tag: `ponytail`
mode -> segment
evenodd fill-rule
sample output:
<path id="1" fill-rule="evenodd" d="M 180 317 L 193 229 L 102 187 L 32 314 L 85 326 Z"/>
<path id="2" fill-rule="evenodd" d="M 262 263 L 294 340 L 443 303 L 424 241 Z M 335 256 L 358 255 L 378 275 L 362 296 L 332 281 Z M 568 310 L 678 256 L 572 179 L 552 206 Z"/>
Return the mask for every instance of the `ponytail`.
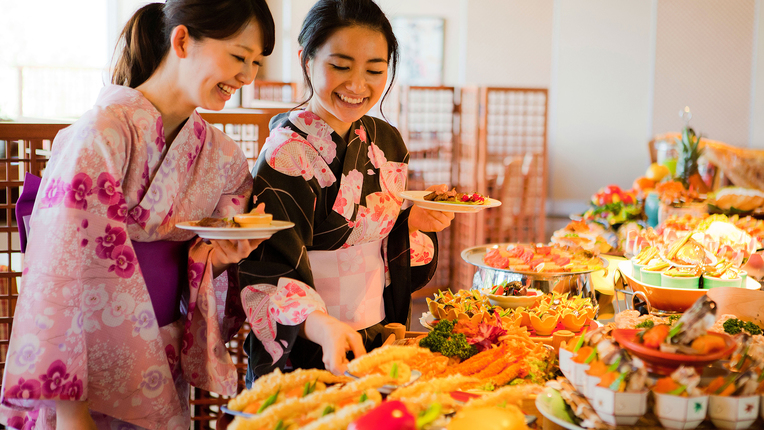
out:
<path id="1" fill-rule="evenodd" d="M 266 56 L 272 53 L 275 42 L 275 28 L 272 15 L 265 0 L 167 0 L 166 3 L 150 3 L 136 11 L 124 27 L 117 46 L 122 46 L 122 50 L 114 66 L 111 83 L 135 88 L 146 82 L 157 69 L 169 51 L 171 30 L 180 25 L 184 25 L 187 29 L 190 37 L 195 40 L 207 38 L 222 40 L 230 38 L 242 30 L 250 22 L 256 22 L 261 32 L 263 47 L 262 55 Z"/>
<path id="2" fill-rule="evenodd" d="M 169 50 L 169 35 L 165 34 L 164 3 L 150 3 L 136 11 L 125 26 L 120 36 L 118 46 L 122 45 L 122 51 L 115 63 L 111 83 L 135 88 L 145 82 L 157 69 Z"/>

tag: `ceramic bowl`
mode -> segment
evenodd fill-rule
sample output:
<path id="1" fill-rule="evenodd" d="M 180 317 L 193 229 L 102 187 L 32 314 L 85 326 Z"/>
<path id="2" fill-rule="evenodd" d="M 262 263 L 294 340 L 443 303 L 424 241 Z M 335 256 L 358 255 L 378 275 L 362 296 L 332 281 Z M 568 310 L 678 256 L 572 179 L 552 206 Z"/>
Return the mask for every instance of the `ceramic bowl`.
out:
<path id="1" fill-rule="evenodd" d="M 645 271 L 643 267 L 640 271 L 640 282 L 650 285 L 655 286 L 661 286 L 663 270 L 659 271 L 652 271 L 646 270 Z"/>
<path id="2" fill-rule="evenodd" d="M 703 288 L 708 289 L 720 287 L 727 287 L 740 288 L 742 285 L 742 278 L 740 277 L 732 279 L 722 279 L 717 277 L 713 277 L 705 275 L 703 275 Z"/>
<path id="3" fill-rule="evenodd" d="M 757 395 L 741 397 L 721 396 L 712 395 L 709 397 L 708 416 L 716 427 L 722 429 L 740 430 L 745 429 L 751 426 L 759 415 L 760 401 L 761 396 Z"/>
<path id="4" fill-rule="evenodd" d="M 728 335 L 720 333 L 708 332 L 709 335 L 721 337 L 724 341 L 727 347 L 723 350 L 707 354 L 692 355 L 682 354 L 666 353 L 659 350 L 650 348 L 638 342 L 636 338 L 639 329 L 616 329 L 612 331 L 614 339 L 625 349 L 642 360 L 648 372 L 654 373 L 665 376 L 669 375 L 681 365 L 693 366 L 699 375 L 702 373 L 703 367 L 725 357 L 729 356 L 736 349 L 736 343 L 734 339 Z"/>
<path id="5" fill-rule="evenodd" d="M 573 362 L 571 366 L 574 380 L 570 380 L 576 388 L 577 391 L 582 394 L 585 394 L 586 380 L 587 376 L 586 371 L 589 369 L 590 365 L 589 363 L 579 363 Z"/>
<path id="6" fill-rule="evenodd" d="M 563 313 L 563 314 L 560 320 L 564 328 L 572 332 L 576 333 L 580 332 L 583 327 L 587 325 L 588 318 L 588 314 L 585 313 L 580 315 L 575 315 L 573 312 L 567 311 Z"/>
<path id="7" fill-rule="evenodd" d="M 700 276 L 685 277 L 683 276 L 668 276 L 665 272 L 661 274 L 661 286 L 667 288 L 695 289 L 698 289 L 699 287 Z"/>
<path id="8" fill-rule="evenodd" d="M 709 396 L 685 397 L 661 393 L 652 392 L 655 403 L 653 410 L 658 419 L 665 428 L 673 430 L 689 430 L 695 428 L 705 419 L 708 407 Z"/>
<path id="9" fill-rule="evenodd" d="M 574 383 L 574 377 L 572 367 L 573 362 L 571 358 L 574 354 L 574 353 L 562 347 L 559 350 L 559 365 L 560 369 L 565 377 L 572 383 Z"/>
<path id="10" fill-rule="evenodd" d="M 601 380 L 601 377 L 597 376 L 593 376 L 586 374 L 585 377 L 584 391 L 583 393 L 589 402 L 592 403 L 594 400 L 594 389 Z"/>
<path id="11" fill-rule="evenodd" d="M 592 407 L 602 420 L 611 425 L 617 426 L 626 425 L 633 425 L 646 413 L 647 409 L 648 397 L 649 391 L 633 393 L 614 391 L 604 387 L 595 386 L 593 396 Z"/>
<path id="12" fill-rule="evenodd" d="M 633 258 L 629 261 L 631 261 L 632 271 L 632 275 L 636 280 L 641 281 L 641 269 L 647 265 L 643 264 L 640 264 L 636 263 L 636 258 Z"/>
<path id="13" fill-rule="evenodd" d="M 736 289 L 721 289 L 717 288 L 712 290 L 696 289 L 669 288 L 657 286 L 649 285 L 643 281 L 637 281 L 632 276 L 632 269 L 630 261 L 624 261 L 618 264 L 618 269 L 624 277 L 630 288 L 634 291 L 642 292 L 647 298 L 651 306 L 654 311 L 674 312 L 683 312 L 690 308 L 697 300 L 708 292 L 720 290 L 727 291 Z M 761 285 L 752 279 L 748 279 L 745 285 L 747 290 L 759 290 Z M 737 289 L 738 291 L 743 292 L 743 289 Z"/>
<path id="14" fill-rule="evenodd" d="M 560 315 L 556 312 L 548 311 L 541 318 L 535 313 L 530 313 L 530 322 L 536 334 L 543 336 L 549 336 L 554 332 L 560 319 Z"/>
<path id="15" fill-rule="evenodd" d="M 528 293 L 533 292 L 534 295 L 522 296 L 509 296 L 490 294 L 486 294 L 490 303 L 494 306 L 499 306 L 505 309 L 515 309 L 519 307 L 531 308 L 540 300 L 543 294 L 540 290 L 530 289 Z"/>

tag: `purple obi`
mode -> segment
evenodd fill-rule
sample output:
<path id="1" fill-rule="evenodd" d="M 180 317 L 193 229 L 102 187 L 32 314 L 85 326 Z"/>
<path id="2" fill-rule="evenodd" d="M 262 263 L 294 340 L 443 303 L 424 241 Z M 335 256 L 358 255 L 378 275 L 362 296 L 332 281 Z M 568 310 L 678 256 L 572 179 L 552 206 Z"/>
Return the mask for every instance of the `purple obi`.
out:
<path id="1" fill-rule="evenodd" d="M 148 290 L 159 327 L 167 325 L 181 318 L 180 303 L 183 289 L 188 286 L 188 276 L 187 271 L 189 242 L 166 241 L 140 242 L 133 241 L 132 244 Z"/>

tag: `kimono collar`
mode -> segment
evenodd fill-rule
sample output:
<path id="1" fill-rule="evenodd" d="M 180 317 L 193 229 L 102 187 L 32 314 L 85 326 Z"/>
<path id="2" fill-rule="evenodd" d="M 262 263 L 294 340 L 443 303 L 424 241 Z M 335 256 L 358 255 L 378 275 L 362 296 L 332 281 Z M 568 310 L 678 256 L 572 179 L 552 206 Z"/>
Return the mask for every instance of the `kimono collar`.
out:
<path id="1" fill-rule="evenodd" d="M 351 124 L 349 138 L 347 141 L 337 133 L 323 120 L 316 114 L 307 110 L 294 110 L 289 112 L 288 117 L 289 121 L 296 127 L 307 135 L 307 140 L 318 152 L 324 159 L 327 164 L 331 164 L 335 158 L 335 154 L 344 152 L 338 148 L 327 151 L 322 145 L 336 145 L 338 141 L 348 145 L 359 133 L 353 135 L 353 131 L 358 129 L 363 125 L 360 119 Z"/>

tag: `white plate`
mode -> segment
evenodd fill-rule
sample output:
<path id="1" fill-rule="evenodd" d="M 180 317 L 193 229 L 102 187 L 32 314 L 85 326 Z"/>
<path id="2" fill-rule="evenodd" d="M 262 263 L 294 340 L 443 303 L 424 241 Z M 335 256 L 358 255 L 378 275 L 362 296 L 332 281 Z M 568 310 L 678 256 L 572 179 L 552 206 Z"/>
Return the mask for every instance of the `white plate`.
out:
<path id="1" fill-rule="evenodd" d="M 480 205 L 474 205 L 454 203 L 427 201 L 423 197 L 431 192 L 429 191 L 404 191 L 399 193 L 399 196 L 405 199 L 410 200 L 416 205 L 426 209 L 448 212 L 461 213 L 475 213 L 488 208 L 497 207 L 501 205 L 500 201 L 486 197 L 486 204 Z"/>
<path id="2" fill-rule="evenodd" d="M 434 329 L 435 320 L 436 320 L 434 316 L 428 311 L 429 312 L 423 312 L 422 315 L 419 320 L 421 325 L 425 328 L 431 331 L 432 330 Z"/>
<path id="3" fill-rule="evenodd" d="M 411 376 L 408 382 L 402 385 L 390 385 L 392 384 L 384 385 L 376 390 L 382 394 L 389 395 L 393 391 L 398 388 L 408 385 L 414 382 L 421 377 L 422 373 L 418 370 L 413 370 L 412 368 L 411 372 Z M 353 374 L 346 370 L 345 375 L 353 378 L 358 379 L 359 377 Z"/>
<path id="4" fill-rule="evenodd" d="M 278 231 L 291 228 L 295 225 L 291 222 L 273 220 L 270 225 L 265 225 L 257 227 L 244 228 L 240 227 L 227 228 L 213 227 L 202 227 L 195 224 L 199 221 L 190 221 L 177 223 L 176 227 L 187 230 L 191 230 L 203 239 L 225 239 L 229 240 L 250 239 L 265 239 L 269 238 Z"/>
<path id="5" fill-rule="evenodd" d="M 538 410 L 543 416 L 559 426 L 569 430 L 584 430 L 583 428 L 577 425 L 571 423 L 553 414 L 551 410 L 547 406 L 547 404 L 542 400 L 543 392 L 536 397 L 535 405 Z"/>

